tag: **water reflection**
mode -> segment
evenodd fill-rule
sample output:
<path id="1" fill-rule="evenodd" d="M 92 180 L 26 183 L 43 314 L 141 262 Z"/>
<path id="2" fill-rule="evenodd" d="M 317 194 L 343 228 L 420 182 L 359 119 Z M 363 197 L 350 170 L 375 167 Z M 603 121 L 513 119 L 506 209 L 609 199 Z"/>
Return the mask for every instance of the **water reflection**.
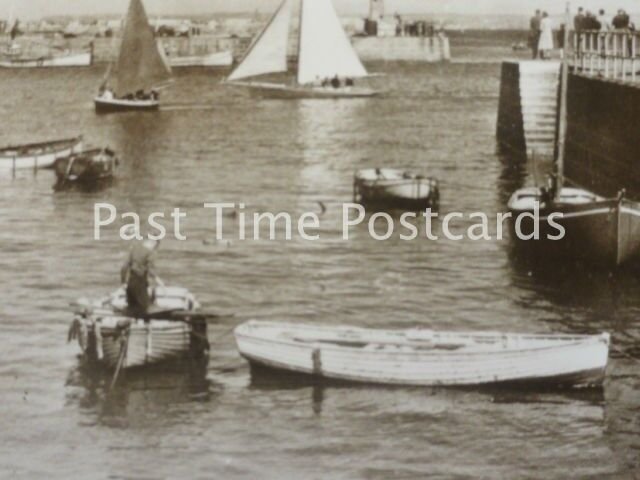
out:
<path id="1" fill-rule="evenodd" d="M 164 421 L 173 421 L 163 417 L 178 405 L 196 402 L 210 402 L 214 396 L 222 391 L 222 386 L 208 378 L 206 364 L 194 362 L 174 362 L 138 370 L 122 371 L 113 390 L 108 390 L 113 378 L 113 372 L 81 362 L 69 372 L 66 383 L 67 387 L 66 404 L 76 404 L 79 409 L 93 418 L 93 422 L 103 425 L 115 427 L 127 427 L 132 423 L 143 424 L 147 421 L 157 419 Z"/>

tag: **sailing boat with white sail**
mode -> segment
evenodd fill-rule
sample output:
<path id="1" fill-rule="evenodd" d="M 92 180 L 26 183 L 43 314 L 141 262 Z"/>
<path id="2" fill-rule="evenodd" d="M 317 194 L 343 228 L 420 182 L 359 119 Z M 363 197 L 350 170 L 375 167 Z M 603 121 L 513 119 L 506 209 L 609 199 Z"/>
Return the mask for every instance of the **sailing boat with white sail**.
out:
<path id="1" fill-rule="evenodd" d="M 369 75 L 352 46 L 342 26 L 335 10 L 330 0 L 300 0 L 300 15 L 297 74 L 294 82 L 289 84 L 261 81 L 239 81 L 244 79 L 261 75 L 287 72 L 287 49 L 289 41 L 289 31 L 291 20 L 292 0 L 283 0 L 265 28 L 252 43 L 240 64 L 227 79 L 227 83 L 247 87 L 271 97 L 294 98 L 331 98 L 370 97 L 379 93 L 372 89 L 355 86 L 355 81 Z"/>
<path id="2" fill-rule="evenodd" d="M 115 69 L 110 65 L 104 82 L 101 87 L 99 96 L 94 99 L 96 112 L 106 112 L 132 110 L 155 110 L 159 108 L 159 88 L 168 84 L 171 79 L 171 70 L 162 51 L 157 44 L 152 27 L 149 24 L 145 10 L 141 0 L 131 0 L 123 32 L 121 47 Z"/>
<path id="3" fill-rule="evenodd" d="M 548 187 L 528 187 L 517 190 L 509 199 L 508 208 L 515 218 L 523 214 L 520 232 L 528 236 L 537 230 L 539 239 L 521 240 L 517 241 L 530 249 L 537 257 L 570 260 L 579 260 L 608 267 L 615 267 L 640 258 L 640 204 L 626 199 L 622 190 L 615 198 L 606 198 L 580 188 L 565 187 L 564 164 L 567 122 L 568 55 L 565 51 L 562 63 L 562 73 L 558 143 L 558 156 L 556 161 L 557 181 L 553 178 Z M 559 231 L 551 222 L 550 218 L 565 231 L 563 237 L 558 239 Z M 565 25 L 570 25 L 570 10 L 567 4 Z M 564 45 L 569 45 L 567 28 L 565 32 Z M 534 218 L 537 210 L 538 218 Z"/>

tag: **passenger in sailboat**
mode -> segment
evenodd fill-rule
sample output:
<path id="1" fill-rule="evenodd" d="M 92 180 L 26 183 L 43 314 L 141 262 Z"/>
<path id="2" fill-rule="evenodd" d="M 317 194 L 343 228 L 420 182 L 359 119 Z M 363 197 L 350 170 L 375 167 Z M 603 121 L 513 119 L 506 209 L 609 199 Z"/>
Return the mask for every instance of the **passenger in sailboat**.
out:
<path id="1" fill-rule="evenodd" d="M 354 85 L 354 80 L 351 78 L 346 78 L 345 82 L 345 86 L 349 87 L 353 87 Z"/>
<path id="2" fill-rule="evenodd" d="M 162 281 L 155 272 L 155 254 L 159 246 L 159 241 L 149 239 L 135 243 L 132 248 L 126 261 L 123 265 L 121 271 L 121 282 L 126 285 L 127 304 L 133 315 L 145 316 L 148 312 L 151 304 L 151 299 L 149 295 L 149 279 L 152 278 L 157 285 L 164 286 Z"/>
<path id="3" fill-rule="evenodd" d="M 340 80 L 337 74 L 332 78 L 331 82 L 331 86 L 336 89 L 340 88 L 341 84 Z"/>
<path id="4" fill-rule="evenodd" d="M 151 89 L 151 93 L 150 95 L 152 100 L 157 101 L 159 98 L 159 92 L 157 90 L 153 89 L 152 91 Z"/>

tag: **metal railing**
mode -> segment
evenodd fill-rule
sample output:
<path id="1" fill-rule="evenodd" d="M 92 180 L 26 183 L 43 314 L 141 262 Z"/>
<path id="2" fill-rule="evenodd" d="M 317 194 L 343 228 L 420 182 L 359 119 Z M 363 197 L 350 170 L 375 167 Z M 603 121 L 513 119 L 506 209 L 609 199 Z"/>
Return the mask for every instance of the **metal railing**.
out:
<path id="1" fill-rule="evenodd" d="M 629 81 L 634 82 L 640 79 L 640 75 L 637 70 L 640 65 L 640 58 L 638 54 L 638 49 L 640 32 L 634 32 L 626 30 L 617 31 L 587 31 L 573 32 L 573 62 L 576 69 L 584 74 L 622 81 Z"/>

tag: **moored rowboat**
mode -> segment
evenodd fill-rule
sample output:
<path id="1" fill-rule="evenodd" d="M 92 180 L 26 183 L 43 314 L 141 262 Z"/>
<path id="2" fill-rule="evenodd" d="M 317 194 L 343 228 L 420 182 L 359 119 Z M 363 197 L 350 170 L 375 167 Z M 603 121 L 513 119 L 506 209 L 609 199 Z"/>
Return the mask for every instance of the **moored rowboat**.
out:
<path id="1" fill-rule="evenodd" d="M 184 288 L 170 287 L 157 287 L 151 291 L 155 310 L 166 311 L 163 318 L 140 319 L 129 316 L 126 311 L 127 303 L 124 287 L 120 289 L 107 298 L 93 303 L 78 301 L 77 310 L 69 332 L 69 340 L 77 339 L 83 354 L 90 362 L 94 362 L 109 368 L 116 368 L 119 362 L 122 368 L 131 368 L 151 365 L 166 361 L 188 357 L 204 358 L 208 354 L 207 325 L 204 319 L 197 316 L 198 303 L 190 292 Z M 177 316 L 177 312 L 188 314 Z"/>
<path id="2" fill-rule="evenodd" d="M 10 146 L 0 149 L 0 172 L 5 171 L 12 171 L 26 169 L 51 168 L 57 159 L 62 158 L 81 151 L 83 141 L 82 136 L 77 136 L 79 137 L 15 146 Z"/>
<path id="3" fill-rule="evenodd" d="M 540 335 L 518 334 L 438 332 L 420 329 L 408 330 L 385 330 L 351 327 L 324 327 L 272 322 L 251 321 L 238 326 L 234 332 L 239 353 L 251 363 L 260 366 L 308 374 L 329 379 L 371 383 L 422 386 L 458 386 L 525 382 L 535 384 L 590 386 L 602 384 L 607 363 L 610 337 L 607 333 L 596 335 Z"/>
<path id="4" fill-rule="evenodd" d="M 439 201 L 439 189 L 437 180 L 419 175 L 412 172 L 400 169 L 374 168 L 357 171 L 354 177 L 354 200 L 366 205 L 375 205 L 390 208 L 420 209 L 430 207 L 437 208 Z"/>
<path id="5" fill-rule="evenodd" d="M 79 185 L 90 187 L 101 184 L 113 179 L 119 162 L 115 152 L 108 148 L 94 148 L 77 153 L 65 158 L 57 159 L 54 165 L 54 170 L 57 178 L 57 182 L 54 188 L 57 190 L 74 185 Z"/>

